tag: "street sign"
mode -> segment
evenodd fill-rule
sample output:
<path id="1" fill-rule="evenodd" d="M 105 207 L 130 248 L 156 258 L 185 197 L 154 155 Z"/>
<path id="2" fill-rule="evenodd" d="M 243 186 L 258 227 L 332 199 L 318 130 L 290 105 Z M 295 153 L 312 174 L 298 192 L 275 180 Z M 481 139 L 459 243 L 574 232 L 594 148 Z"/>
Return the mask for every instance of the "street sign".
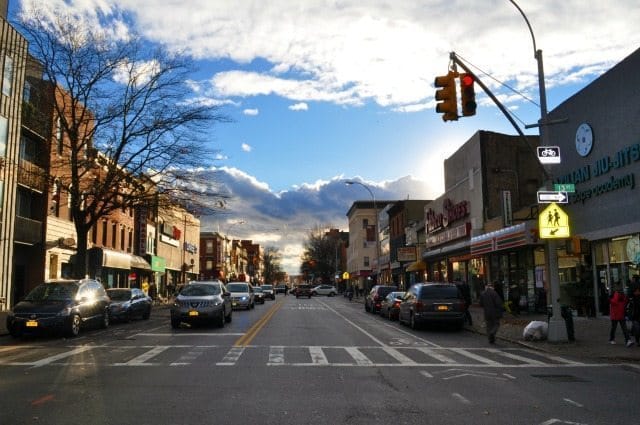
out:
<path id="1" fill-rule="evenodd" d="M 568 193 L 565 191 L 537 191 L 537 197 L 538 203 L 551 203 L 555 202 L 564 204 L 568 204 Z"/>
<path id="2" fill-rule="evenodd" d="M 541 239 L 564 238 L 570 237 L 569 217 L 557 204 L 552 203 L 540 213 L 538 218 L 539 236 Z"/>
<path id="3" fill-rule="evenodd" d="M 537 152 L 538 158 L 541 164 L 557 164 L 561 163 L 560 150 L 559 146 L 537 146 Z"/>
<path id="4" fill-rule="evenodd" d="M 571 183 L 566 183 L 568 184 L 554 184 L 554 189 L 555 191 L 571 193 L 575 193 L 575 184 Z"/>

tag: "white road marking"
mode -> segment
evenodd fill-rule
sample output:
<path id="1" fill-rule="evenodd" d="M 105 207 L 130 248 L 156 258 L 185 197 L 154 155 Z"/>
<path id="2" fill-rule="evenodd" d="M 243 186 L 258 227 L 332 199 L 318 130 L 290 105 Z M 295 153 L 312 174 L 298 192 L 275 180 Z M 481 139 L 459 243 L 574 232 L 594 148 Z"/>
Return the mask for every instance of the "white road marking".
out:
<path id="1" fill-rule="evenodd" d="M 354 347 L 347 347 L 346 350 L 356 362 L 357 365 L 362 366 L 368 366 L 373 365 L 373 361 L 372 363 L 358 348 Z"/>
<path id="2" fill-rule="evenodd" d="M 309 352 L 311 357 L 312 363 L 322 365 L 328 365 L 329 363 L 327 358 L 323 351 L 322 347 L 315 346 L 311 346 L 310 348 L 309 346 Z"/>
<path id="3" fill-rule="evenodd" d="M 486 351 L 505 357 L 515 360 L 534 365 L 545 365 L 545 363 L 541 361 L 514 354 L 503 350 L 497 349 L 487 349 Z"/>
<path id="4" fill-rule="evenodd" d="M 235 337 L 240 336 L 244 336 L 246 333 L 193 333 L 189 332 L 185 333 L 150 333 L 146 332 L 144 333 L 140 333 L 133 336 L 140 336 L 163 337 L 191 337 L 193 336 L 206 337 L 234 336 Z"/>
<path id="5" fill-rule="evenodd" d="M 460 394 L 458 393 L 452 393 L 452 396 L 462 402 L 463 404 L 467 404 L 468 405 L 472 403 L 466 398 Z"/>
<path id="6" fill-rule="evenodd" d="M 433 378 L 433 375 L 428 372 L 423 370 L 424 371 L 420 371 L 420 374 L 425 377 L 428 378 Z"/>
<path id="7" fill-rule="evenodd" d="M 476 361 L 490 365 L 500 365 L 500 363 L 490 359 L 474 354 L 470 352 L 465 349 L 459 348 L 450 348 L 450 350 L 456 353 L 472 359 Z"/>
<path id="8" fill-rule="evenodd" d="M 215 363 L 219 366 L 234 366 L 244 351 L 245 347 L 232 347 L 229 351 L 225 356 L 221 362 Z"/>
<path id="9" fill-rule="evenodd" d="M 564 398 L 563 400 L 568 403 L 574 406 L 582 408 L 583 407 L 584 407 L 583 405 L 577 402 L 567 398 Z"/>
<path id="10" fill-rule="evenodd" d="M 420 347 L 416 349 L 439 361 L 446 364 L 448 363 L 452 364 L 457 362 L 456 361 L 448 357 L 441 354 L 435 350 L 434 350 L 430 348 Z"/>
<path id="11" fill-rule="evenodd" d="M 415 365 L 416 363 L 414 360 L 408 357 L 397 350 L 393 348 L 385 347 L 384 346 L 383 351 L 384 351 L 402 364 L 407 365 Z"/>
<path id="12" fill-rule="evenodd" d="M 285 359 L 284 356 L 284 347 L 282 346 L 271 346 L 269 350 L 269 364 L 272 365 L 280 365 L 284 364 Z"/>
<path id="13" fill-rule="evenodd" d="M 401 333 L 411 337 L 412 338 L 422 342 L 426 345 L 427 345 L 434 348 L 441 348 L 441 346 L 437 344 L 420 337 L 417 336 L 405 330 L 393 325 L 388 323 L 384 323 L 385 326 L 389 327 L 394 330 L 395 333 Z"/>
<path id="14" fill-rule="evenodd" d="M 98 347 L 96 346 L 81 346 L 81 347 L 62 353 L 52 356 L 47 357 L 38 361 L 31 363 L 31 366 L 35 367 L 39 367 L 53 363 L 65 358 L 70 357 Z"/>
<path id="15" fill-rule="evenodd" d="M 147 363 L 147 361 L 165 351 L 171 347 L 169 346 L 157 346 L 127 362 L 123 363 L 115 363 L 114 366 L 151 366 L 155 364 L 151 363 Z"/>

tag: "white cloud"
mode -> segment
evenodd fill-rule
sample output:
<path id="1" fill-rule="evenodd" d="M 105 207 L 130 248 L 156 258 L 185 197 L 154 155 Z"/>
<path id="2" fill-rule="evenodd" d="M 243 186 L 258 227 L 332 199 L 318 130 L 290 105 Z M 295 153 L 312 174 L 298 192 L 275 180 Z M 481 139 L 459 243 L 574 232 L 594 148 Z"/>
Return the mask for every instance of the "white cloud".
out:
<path id="1" fill-rule="evenodd" d="M 123 63 L 115 70 L 114 80 L 119 83 L 124 84 L 134 83 L 134 85 L 143 85 L 149 82 L 153 76 L 158 73 L 160 65 L 157 61 L 153 60 L 152 61 L 133 63 Z"/>
<path id="2" fill-rule="evenodd" d="M 24 0 L 20 5 L 36 7 L 52 20 L 60 11 L 73 8 L 93 27 L 108 22 L 107 29 L 115 36 L 127 35 L 126 24 L 135 23 L 134 30 L 174 51 L 185 51 L 198 59 L 213 60 L 227 58 L 233 65 L 212 78 L 213 87 L 220 96 L 244 97 L 273 94 L 298 102 L 322 101 L 345 105 L 358 105 L 368 101 L 400 111 L 413 111 L 433 98 L 433 77 L 447 71 L 449 52 L 454 51 L 498 80 L 511 83 L 519 90 L 535 89 L 537 72 L 530 33 L 518 11 L 507 1 L 480 2 L 429 0 L 396 0 L 391 7 L 386 0 L 345 0 L 338 2 L 308 0 L 293 8 L 289 0 L 275 0 L 261 3 L 258 9 L 253 2 L 191 0 L 176 8 L 173 3 L 160 0 L 87 0 L 71 2 L 64 0 Z M 640 45 L 640 33 L 635 29 L 640 16 L 637 0 L 619 0 L 613 8 L 608 2 L 586 2 L 582 0 L 541 0 L 522 5 L 536 37 L 537 48 L 544 50 L 545 73 L 552 84 L 563 85 L 591 78 L 622 59 Z M 265 71 L 249 72 L 241 68 L 259 58 L 271 65 Z M 583 73 L 584 66 L 594 73 Z"/>
<path id="3" fill-rule="evenodd" d="M 289 106 L 288 109 L 292 110 L 293 111 L 306 111 L 308 110 L 308 106 L 307 103 L 303 102 L 301 102 Z"/>
<path id="4" fill-rule="evenodd" d="M 252 147 L 248 144 L 246 143 L 242 143 L 241 148 L 244 152 L 250 152 L 252 151 Z"/>
<path id="5" fill-rule="evenodd" d="M 244 115 L 252 116 L 256 116 L 259 114 L 259 110 L 256 108 L 252 109 L 244 109 L 243 112 Z"/>

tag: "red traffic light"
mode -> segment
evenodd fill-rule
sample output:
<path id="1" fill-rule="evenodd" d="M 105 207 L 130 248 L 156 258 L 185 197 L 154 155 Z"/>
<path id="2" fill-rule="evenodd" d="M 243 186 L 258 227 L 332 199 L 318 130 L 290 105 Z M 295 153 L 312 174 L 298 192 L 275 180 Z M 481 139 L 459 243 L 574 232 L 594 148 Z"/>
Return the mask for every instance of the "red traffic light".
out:
<path id="1" fill-rule="evenodd" d="M 475 100 L 475 90 L 474 86 L 475 80 L 472 74 L 465 73 L 460 75 L 461 107 L 462 105 L 462 116 L 472 116 L 476 114 L 477 104 Z"/>
<path id="2" fill-rule="evenodd" d="M 471 75 L 467 74 L 463 74 L 463 75 L 461 78 L 461 85 L 464 87 L 462 88 L 466 87 L 473 86 L 473 85 L 475 81 L 473 77 Z"/>

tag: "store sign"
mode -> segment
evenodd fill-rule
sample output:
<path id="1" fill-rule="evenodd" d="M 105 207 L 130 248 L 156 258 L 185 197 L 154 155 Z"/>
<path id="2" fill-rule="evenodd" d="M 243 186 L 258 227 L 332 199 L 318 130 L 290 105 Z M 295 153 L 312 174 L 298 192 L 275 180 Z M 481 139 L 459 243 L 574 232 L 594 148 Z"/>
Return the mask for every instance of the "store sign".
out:
<path id="1" fill-rule="evenodd" d="M 425 212 L 426 233 L 428 234 L 439 231 L 450 226 L 453 223 L 463 219 L 470 214 L 470 207 L 468 201 L 462 201 L 454 205 L 453 200 L 446 198 L 443 203 L 443 212 L 437 212 L 430 208 L 428 208 Z"/>
<path id="2" fill-rule="evenodd" d="M 426 246 L 429 248 L 434 246 L 443 244 L 460 238 L 467 237 L 470 233 L 470 223 L 466 223 L 443 231 L 438 233 L 432 234 L 427 236 Z"/>
<path id="3" fill-rule="evenodd" d="M 414 247 L 401 247 L 397 249 L 397 260 L 400 262 L 415 262 L 416 260 L 416 248 Z"/>

